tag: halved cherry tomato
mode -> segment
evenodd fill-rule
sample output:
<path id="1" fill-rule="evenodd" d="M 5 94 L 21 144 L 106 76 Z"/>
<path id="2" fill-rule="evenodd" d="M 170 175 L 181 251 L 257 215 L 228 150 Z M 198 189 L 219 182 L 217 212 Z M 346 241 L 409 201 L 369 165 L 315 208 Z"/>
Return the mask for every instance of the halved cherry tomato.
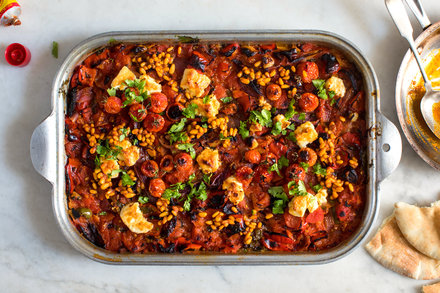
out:
<path id="1" fill-rule="evenodd" d="M 150 177 L 155 177 L 158 173 L 159 168 L 158 165 L 155 161 L 151 160 L 147 160 L 143 162 L 141 166 L 141 171 L 145 176 Z"/>
<path id="2" fill-rule="evenodd" d="M 149 184 L 149 191 L 153 197 L 161 197 L 166 188 L 165 182 L 162 179 L 158 178 L 154 178 L 156 179 L 152 179 Z"/>
<path id="3" fill-rule="evenodd" d="M 165 124 L 165 120 L 161 115 L 157 114 L 148 114 L 145 119 L 143 123 L 144 128 L 151 132 L 158 132 L 162 130 Z"/>
<path id="4" fill-rule="evenodd" d="M 188 153 L 183 152 L 178 154 L 174 157 L 174 162 L 176 166 L 176 170 L 179 171 L 183 171 L 192 168 L 193 163 L 193 159 L 192 158 Z"/>
<path id="5" fill-rule="evenodd" d="M 306 218 L 306 222 L 309 223 L 315 223 L 322 222 L 324 219 L 324 210 L 323 212 L 322 208 L 319 208 L 314 211 L 314 212 L 309 214 Z"/>
<path id="6" fill-rule="evenodd" d="M 315 95 L 311 93 L 306 93 L 302 94 L 300 99 L 299 101 L 299 105 L 303 111 L 308 112 L 313 112 L 319 105 L 319 98 Z"/>
<path id="7" fill-rule="evenodd" d="M 281 97 L 282 93 L 282 90 L 280 86 L 276 84 L 271 84 L 267 86 L 266 91 L 266 95 L 268 99 L 273 101 L 277 100 Z"/>
<path id="8" fill-rule="evenodd" d="M 169 172 L 173 170 L 174 166 L 173 161 L 173 157 L 170 155 L 166 155 L 161 159 L 160 164 L 160 168 L 162 171 Z"/>
<path id="9" fill-rule="evenodd" d="M 116 114 L 120 112 L 122 108 L 122 102 L 120 98 L 113 96 L 112 96 L 108 98 L 107 99 L 104 105 L 104 109 L 107 113 L 112 114 Z"/>
<path id="10" fill-rule="evenodd" d="M 136 122 L 141 122 L 146 118 L 147 114 L 147 112 L 145 106 L 142 105 L 144 104 L 135 104 L 130 107 L 129 112 L 130 117 Z"/>
<path id="11" fill-rule="evenodd" d="M 315 151 L 312 149 L 307 147 L 302 149 L 298 152 L 298 161 L 300 162 L 307 163 L 309 167 L 310 167 L 314 166 L 317 160 L 317 155 Z"/>
<path id="12" fill-rule="evenodd" d="M 305 62 L 299 63 L 296 69 L 297 73 L 299 74 L 302 79 L 303 83 L 311 83 L 313 79 L 318 79 L 319 77 L 319 69 L 316 63 L 314 62 L 309 61 Z"/>
<path id="13" fill-rule="evenodd" d="M 294 181 L 298 182 L 299 180 L 303 181 L 305 179 L 306 173 L 305 171 L 300 165 L 296 164 L 292 164 L 286 169 L 285 174 L 286 178 L 290 181 L 294 180 Z"/>
<path id="14" fill-rule="evenodd" d="M 260 162 L 261 158 L 261 154 L 256 150 L 250 150 L 245 153 L 245 159 L 251 163 L 254 164 L 258 164 Z"/>
<path id="15" fill-rule="evenodd" d="M 161 93 L 152 93 L 150 98 L 150 102 L 151 102 L 149 110 L 154 113 L 160 113 L 166 110 L 166 109 L 168 105 L 168 100 L 167 96 Z"/>

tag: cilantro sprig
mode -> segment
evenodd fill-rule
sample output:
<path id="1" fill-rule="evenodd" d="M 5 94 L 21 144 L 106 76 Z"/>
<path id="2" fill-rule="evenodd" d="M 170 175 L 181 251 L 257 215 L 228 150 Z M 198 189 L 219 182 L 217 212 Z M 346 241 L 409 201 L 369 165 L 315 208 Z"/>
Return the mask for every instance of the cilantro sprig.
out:
<path id="1" fill-rule="evenodd" d="M 116 160 L 118 155 L 121 153 L 122 148 L 118 146 L 116 146 L 110 147 L 109 140 L 104 140 L 106 141 L 99 141 L 99 143 L 96 147 L 96 151 L 97 155 L 95 159 L 95 163 L 98 167 L 101 164 L 102 160 Z"/>
<path id="2" fill-rule="evenodd" d="M 317 90 L 318 91 L 317 96 L 325 100 L 329 99 L 328 98 L 332 99 L 331 104 L 334 104 L 335 100 L 333 99 L 335 95 L 335 92 L 333 91 L 327 91 L 325 88 L 325 80 L 319 79 L 314 79 L 316 80 L 312 80 L 312 83 Z"/>
<path id="3" fill-rule="evenodd" d="M 194 103 L 190 103 L 184 110 L 183 108 L 182 114 L 187 118 L 194 119 L 196 116 L 196 110 L 198 109 L 198 105 Z"/>
<path id="4" fill-rule="evenodd" d="M 265 127 L 272 127 L 272 115 L 270 111 L 266 109 L 264 109 L 260 111 L 251 111 L 249 119 L 250 120 L 254 122 L 258 122 L 260 124 Z"/>
<path id="5" fill-rule="evenodd" d="M 172 125 L 169 130 L 168 133 L 170 137 L 170 143 L 172 143 L 181 141 L 185 141 L 189 138 L 188 137 L 185 132 L 183 132 L 187 118 L 182 118 L 179 122 Z"/>
<path id="6" fill-rule="evenodd" d="M 283 177 L 280 171 L 283 167 L 287 167 L 289 164 L 289 160 L 284 156 L 282 156 L 278 161 L 271 166 L 268 170 L 272 172 L 273 171 L 277 172 L 277 174 L 281 177 Z"/>
<path id="7" fill-rule="evenodd" d="M 303 181 L 302 180 L 298 180 L 298 182 L 292 181 L 291 181 L 288 183 L 289 195 L 296 196 L 304 196 L 308 194 L 307 190 Z"/>
<path id="8" fill-rule="evenodd" d="M 186 152 L 189 152 L 192 158 L 195 159 L 195 157 L 196 153 L 194 148 L 194 144 L 189 143 L 185 143 L 183 144 L 179 144 L 177 145 L 177 149 L 182 150 Z"/>
<path id="9" fill-rule="evenodd" d="M 232 102 L 234 100 L 233 97 L 228 96 L 220 99 L 220 100 L 224 103 L 226 104 Z"/>
<path id="10" fill-rule="evenodd" d="M 313 170 L 316 175 L 326 176 L 327 175 L 327 171 L 326 169 L 322 167 L 320 163 L 316 163 L 313 167 Z"/>
<path id="11" fill-rule="evenodd" d="M 276 200 L 274 200 L 272 207 L 272 213 L 275 214 L 283 214 L 286 206 L 288 202 L 288 198 L 282 186 L 276 186 L 269 188 L 268 193 L 273 196 Z"/>

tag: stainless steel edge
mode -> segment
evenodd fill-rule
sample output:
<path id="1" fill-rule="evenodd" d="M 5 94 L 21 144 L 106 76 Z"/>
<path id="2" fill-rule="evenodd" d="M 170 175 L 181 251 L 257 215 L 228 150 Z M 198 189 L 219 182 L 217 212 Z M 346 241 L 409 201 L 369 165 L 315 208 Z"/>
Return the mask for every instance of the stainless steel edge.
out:
<path id="1" fill-rule="evenodd" d="M 56 173 L 55 171 L 57 166 L 56 153 L 56 137 L 55 133 L 56 123 L 56 118 L 54 113 L 53 113 L 44 120 L 44 121 L 39 124 L 34 131 L 31 137 L 30 144 L 30 154 L 32 163 L 35 169 L 45 178 L 52 183 L 54 183 L 56 179 Z"/>
<path id="2" fill-rule="evenodd" d="M 422 27 L 424 29 L 425 29 L 431 25 L 431 23 L 420 1 L 418 0 L 405 0 L 407 4 L 413 13 L 419 23 Z"/>
<path id="3" fill-rule="evenodd" d="M 381 127 L 380 132 L 377 137 L 377 161 L 381 163 L 378 165 L 377 182 L 379 183 L 387 177 L 396 169 L 399 164 L 401 158 L 402 150 L 402 143 L 400 134 L 396 126 L 382 114 L 380 114 L 379 119 Z"/>
<path id="4" fill-rule="evenodd" d="M 275 264 L 320 264 L 334 261 L 350 253 L 357 247 L 368 232 L 376 216 L 378 208 L 378 196 L 377 192 L 380 174 L 382 180 L 388 172 L 378 172 L 378 168 L 382 168 L 377 153 L 379 146 L 378 137 L 382 137 L 382 142 L 389 141 L 387 135 L 391 132 L 382 130 L 383 119 L 379 109 L 379 87 L 375 73 L 371 65 L 355 46 L 345 39 L 335 34 L 327 32 L 310 30 L 300 31 L 265 31 L 171 31 L 113 32 L 97 35 L 82 42 L 72 50 L 66 58 L 55 78 L 52 91 L 52 101 L 56 123 L 56 180 L 54 180 L 54 190 L 53 205 L 55 216 L 63 234 L 72 246 L 90 258 L 101 262 L 115 264 L 185 265 L 189 264 L 202 265 L 221 265 L 254 264 L 264 265 Z M 349 241 L 333 249 L 322 252 L 295 254 L 245 254 L 233 255 L 211 254 L 196 255 L 190 254 L 122 254 L 112 253 L 94 246 L 81 236 L 70 222 L 67 212 L 64 169 L 65 160 L 64 147 L 64 103 L 67 84 L 73 69 L 87 54 L 107 44 L 110 39 L 128 42 L 157 41 L 176 41 L 176 35 L 185 35 L 199 38 L 203 41 L 255 41 L 259 42 L 270 41 L 308 41 L 324 43 L 344 51 L 357 66 L 364 77 L 368 104 L 367 119 L 368 128 L 371 129 L 368 147 L 368 171 L 367 200 L 361 225 Z M 388 171 L 393 168 L 384 168 Z M 396 150 L 393 146 L 392 152 Z"/>

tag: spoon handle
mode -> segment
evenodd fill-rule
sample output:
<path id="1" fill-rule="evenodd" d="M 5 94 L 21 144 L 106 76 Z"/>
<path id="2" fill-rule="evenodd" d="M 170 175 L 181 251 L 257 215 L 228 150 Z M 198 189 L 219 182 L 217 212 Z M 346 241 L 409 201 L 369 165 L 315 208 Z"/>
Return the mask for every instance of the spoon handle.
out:
<path id="1" fill-rule="evenodd" d="M 424 30 L 431 25 L 431 23 L 420 1 L 418 0 L 406 0 L 406 2 L 409 7 L 420 24 Z"/>
<path id="2" fill-rule="evenodd" d="M 384 0 L 389 13 L 391 16 L 401 35 L 407 40 L 414 55 L 418 64 L 424 80 L 426 90 L 431 89 L 431 84 L 424 69 L 421 59 L 414 42 L 413 35 L 413 29 L 407 14 L 402 0 Z"/>

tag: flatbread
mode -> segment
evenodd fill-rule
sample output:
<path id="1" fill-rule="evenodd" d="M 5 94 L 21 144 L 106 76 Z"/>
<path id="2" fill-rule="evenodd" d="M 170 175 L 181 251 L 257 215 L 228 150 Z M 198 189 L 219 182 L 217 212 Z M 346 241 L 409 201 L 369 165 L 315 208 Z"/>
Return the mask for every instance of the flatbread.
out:
<path id="1" fill-rule="evenodd" d="M 440 207 L 437 202 L 430 207 L 419 207 L 405 203 L 401 202 L 395 204 L 395 217 L 400 230 L 408 242 L 420 252 L 432 258 L 440 260 Z"/>
<path id="2" fill-rule="evenodd" d="M 440 261 L 432 259 L 419 252 L 410 245 L 405 239 L 399 229 L 395 218 L 393 213 L 393 215 L 386 219 L 378 231 L 371 240 L 371 241 L 366 244 L 365 248 L 376 260 L 384 266 L 398 273 L 414 279 L 434 279 L 440 277 Z"/>
<path id="3" fill-rule="evenodd" d="M 437 284 L 423 286 L 422 291 L 424 293 L 439 293 L 440 291 L 440 283 L 435 283 Z"/>

